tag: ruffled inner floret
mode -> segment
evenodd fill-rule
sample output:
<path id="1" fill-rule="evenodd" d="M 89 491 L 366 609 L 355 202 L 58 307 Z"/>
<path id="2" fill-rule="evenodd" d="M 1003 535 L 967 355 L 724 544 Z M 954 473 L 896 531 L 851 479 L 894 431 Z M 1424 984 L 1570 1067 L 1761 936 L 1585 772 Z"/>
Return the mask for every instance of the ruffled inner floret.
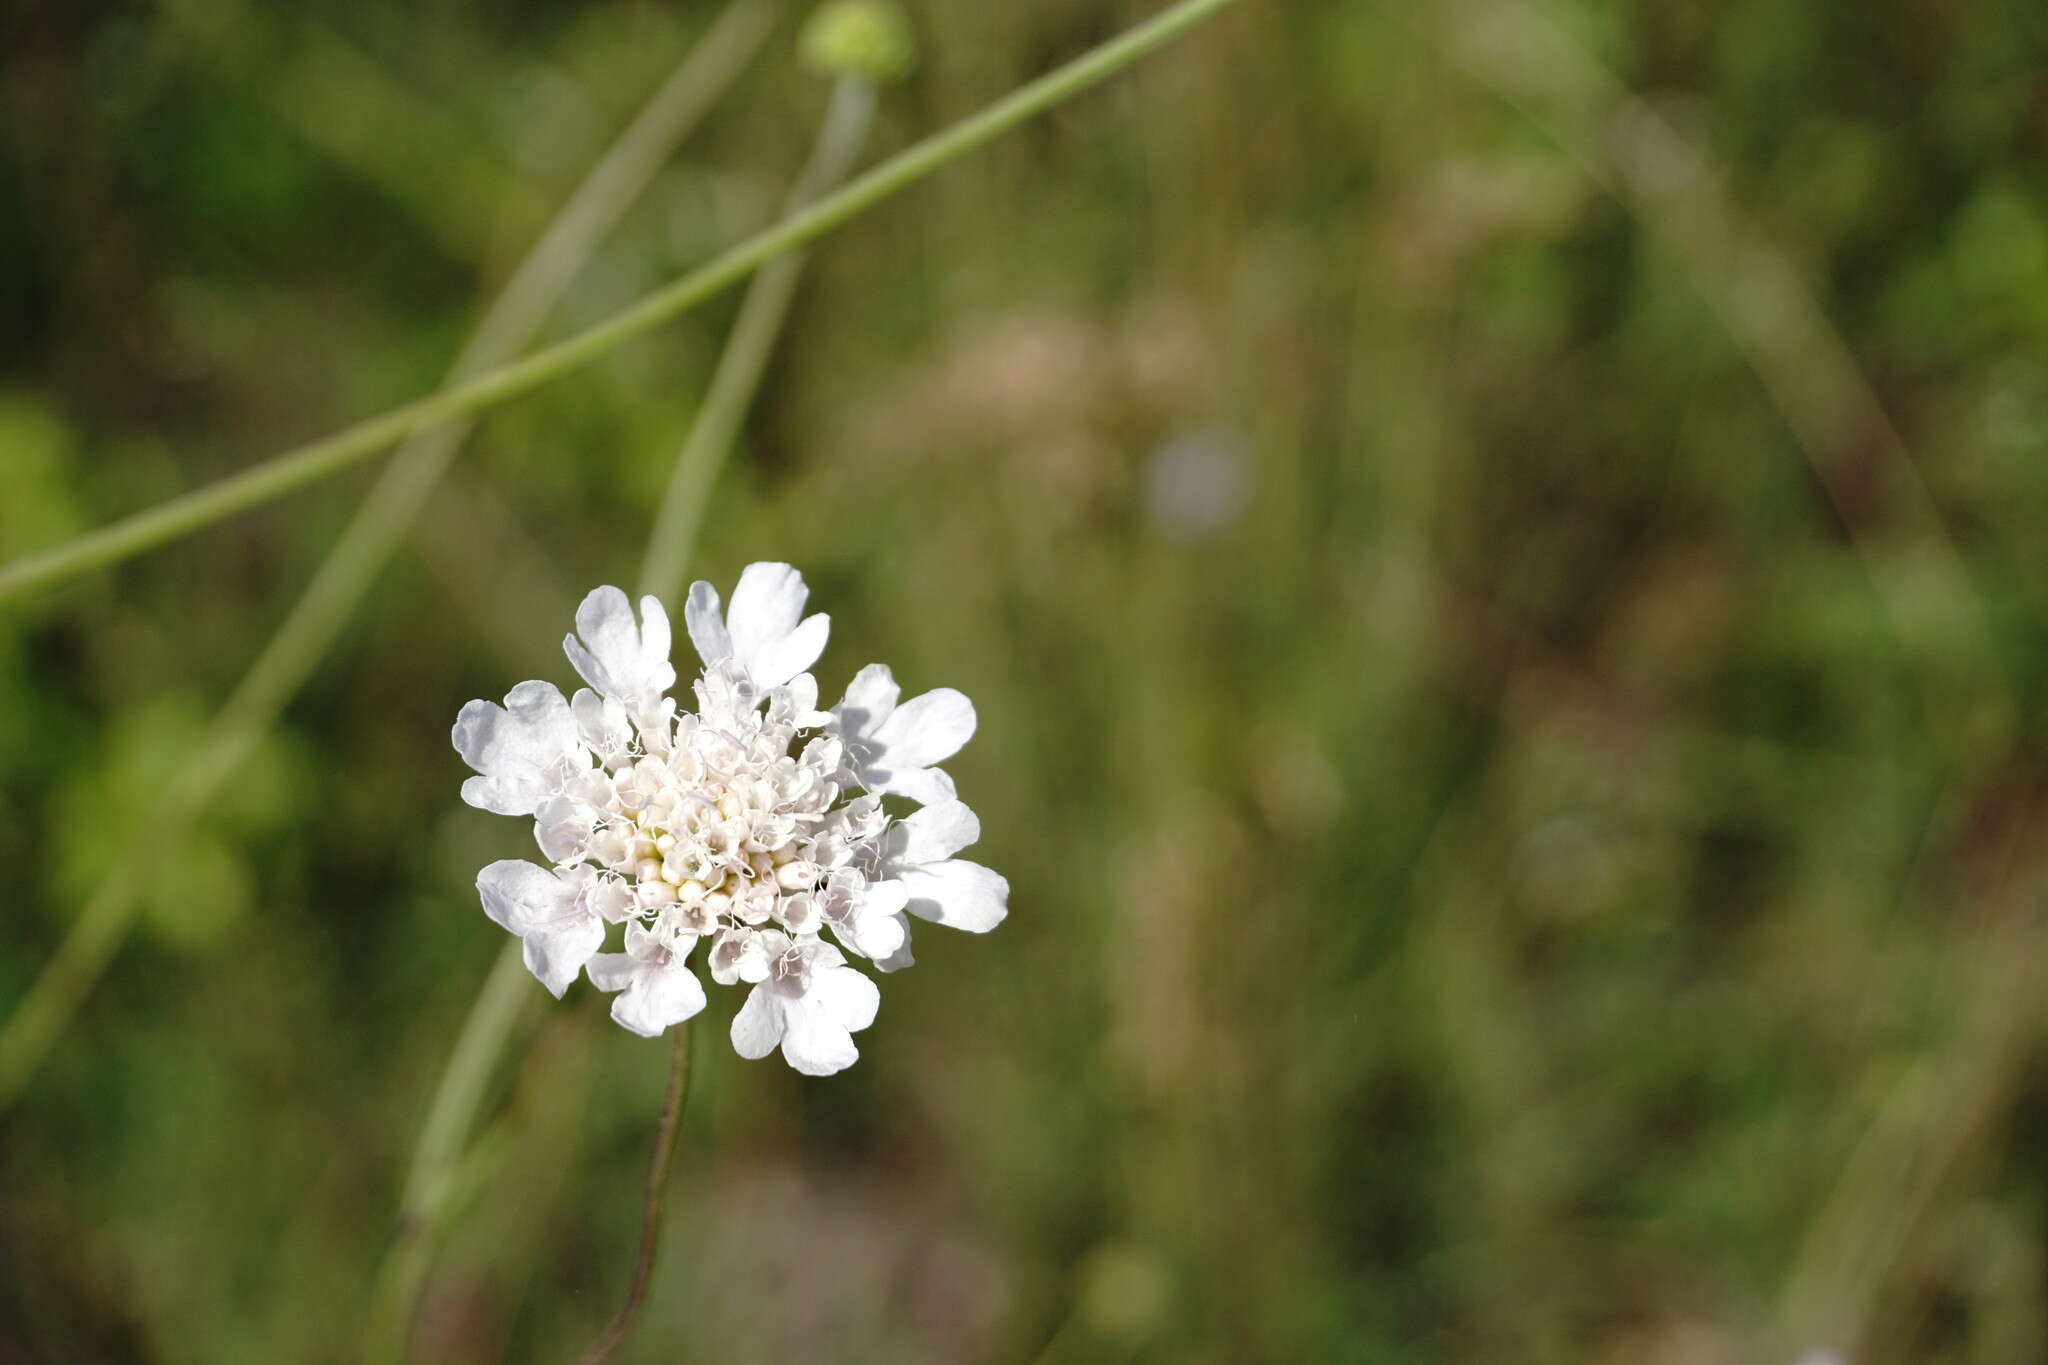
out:
<path id="1" fill-rule="evenodd" d="M 680 930 L 699 936 L 775 923 L 795 933 L 814 932 L 820 923 L 815 891 L 826 879 L 848 819 L 833 814 L 842 792 L 843 745 L 821 735 L 790 751 L 800 738 L 791 689 L 778 686 L 757 702 L 751 684 L 721 667 L 698 685 L 699 713 L 682 715 L 659 733 L 637 735 L 628 757 L 608 775 L 608 799 L 593 808 L 585 846 L 590 860 L 631 883 L 636 909 L 647 918 L 670 918 Z"/>

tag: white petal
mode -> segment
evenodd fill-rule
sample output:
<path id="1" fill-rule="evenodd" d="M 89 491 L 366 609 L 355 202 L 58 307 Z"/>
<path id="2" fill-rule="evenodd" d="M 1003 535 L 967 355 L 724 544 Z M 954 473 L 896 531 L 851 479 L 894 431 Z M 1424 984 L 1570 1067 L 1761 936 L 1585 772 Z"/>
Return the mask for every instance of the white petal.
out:
<path id="1" fill-rule="evenodd" d="M 656 675 L 665 667 L 668 678 L 654 690 L 665 691 L 674 684 L 675 675 L 671 659 L 672 649 L 672 628 L 663 604 L 654 595 L 643 595 L 640 601 L 641 621 L 641 651 L 643 660 L 654 668 Z"/>
<path id="2" fill-rule="evenodd" d="M 836 1025 L 852 1031 L 860 1031 L 872 1025 L 878 1010 L 880 993 L 875 983 L 863 974 L 845 966 L 835 966 L 817 972 L 806 1000 L 815 1002 Z"/>
<path id="3" fill-rule="evenodd" d="M 881 749 L 877 765 L 889 769 L 929 767 L 952 756 L 972 737 L 976 726 L 976 714 L 969 699 L 953 688 L 940 688 L 914 698 L 900 706 L 872 735 Z"/>
<path id="4" fill-rule="evenodd" d="M 874 959 L 873 964 L 877 970 L 887 974 L 914 965 L 914 961 L 907 923 L 904 941 L 899 949 L 885 958 Z"/>
<path id="5" fill-rule="evenodd" d="M 558 999 L 603 942 L 603 921 L 583 904 L 581 888 L 540 867 L 512 859 L 491 863 L 480 872 L 477 883 L 484 909 L 491 919 L 523 939 L 524 957 L 529 969 Z"/>
<path id="6" fill-rule="evenodd" d="M 479 874 L 476 883 L 486 915 L 508 931 L 520 937 L 575 913 L 562 885 L 548 869 L 521 860 L 500 860 L 487 865 Z"/>
<path id="7" fill-rule="evenodd" d="M 782 1040 L 782 1053 L 789 1065 L 802 1074 L 820 1076 L 835 1074 L 849 1067 L 858 1059 L 859 1053 L 848 1031 L 829 1017 L 823 1010 L 807 1001 L 798 1003 L 788 1009 L 788 1020 Z"/>
<path id="8" fill-rule="evenodd" d="M 820 723 L 817 709 L 818 685 L 815 676 L 807 672 L 800 672 L 787 681 L 790 698 L 790 709 L 797 724 L 809 728 Z"/>
<path id="9" fill-rule="evenodd" d="M 950 860 L 901 870 L 899 878 L 910 892 L 909 913 L 945 926 L 972 932 L 987 932 L 1007 917 L 1008 880 L 982 865 L 964 860 Z"/>
<path id="10" fill-rule="evenodd" d="M 535 836 L 541 851 L 557 864 L 573 862 L 581 857 L 594 827 L 596 815 L 589 805 L 564 796 L 545 799 L 536 811 Z"/>
<path id="11" fill-rule="evenodd" d="M 714 586 L 703 580 L 693 584 L 685 603 L 685 628 L 707 669 L 734 656 L 733 644 L 720 609 L 720 597 Z"/>
<path id="12" fill-rule="evenodd" d="M 843 735 L 857 736 L 870 733 L 886 721 L 896 708 L 900 692 L 889 667 L 881 664 L 870 664 L 859 671 L 849 684 L 841 701 L 833 710 L 838 722 L 836 727 Z"/>
<path id="13" fill-rule="evenodd" d="M 508 692 L 503 708 L 486 700 L 471 701 L 461 709 L 450 738 L 461 757 L 482 776 L 464 781 L 464 801 L 486 810 L 509 815 L 529 814 L 556 790 L 562 770 L 589 766 L 589 757 L 580 742 L 568 703 L 551 683 L 528 680 Z"/>
<path id="14" fill-rule="evenodd" d="M 763 562 L 747 566 L 736 586 L 728 619 L 733 655 L 758 687 L 778 686 L 812 666 L 823 649 L 829 632 L 829 619 L 819 614 L 802 620 L 802 610 L 809 593 L 800 573 L 788 564 Z"/>
<path id="15" fill-rule="evenodd" d="M 863 914 L 891 915 L 902 911 L 909 898 L 909 890 L 901 881 L 887 880 L 868 884 L 864 891 Z"/>
<path id="16" fill-rule="evenodd" d="M 530 813 L 530 809 L 523 809 L 529 800 L 545 798 L 525 796 L 524 789 L 508 786 L 498 779 L 479 776 L 465 779 L 460 789 L 460 794 L 465 804 L 494 813 L 513 815 Z"/>
<path id="17" fill-rule="evenodd" d="M 668 658 L 671 634 L 666 615 L 657 598 L 645 597 L 641 602 L 644 624 L 636 624 L 630 602 L 619 588 L 607 586 L 593 590 L 580 604 L 576 618 L 579 635 L 565 636 L 563 649 L 576 671 L 598 692 L 631 704 L 647 704 L 675 683 L 675 672 Z"/>
<path id="18" fill-rule="evenodd" d="M 746 1059 L 760 1059 L 772 1052 L 782 1041 L 785 1025 L 784 1013 L 781 1002 L 767 986 L 757 986 L 750 993 L 746 1002 L 735 1015 L 730 1028 L 730 1037 L 736 1052 Z"/>
<path id="19" fill-rule="evenodd" d="M 782 685 L 811 667 L 822 653 L 829 635 L 829 617 L 824 614 L 815 614 L 787 633 L 742 656 L 750 676 L 758 686 L 765 688 Z"/>
<path id="20" fill-rule="evenodd" d="M 623 1027 L 643 1037 L 654 1037 L 699 1012 L 706 1003 L 705 993 L 694 974 L 678 959 L 666 967 L 643 967 L 632 984 L 615 999 L 611 1012 L 612 1018 Z"/>
<path id="21" fill-rule="evenodd" d="M 586 974 L 593 985 L 602 992 L 621 991 L 631 984 L 639 966 L 629 953 L 601 953 L 592 956 L 585 965 Z"/>
<path id="22" fill-rule="evenodd" d="M 799 894 L 786 897 L 777 903 L 776 918 L 786 928 L 795 933 L 817 932 L 823 916 L 818 898 L 809 894 Z"/>
<path id="23" fill-rule="evenodd" d="M 603 943 L 604 923 L 594 915 L 584 915 L 570 922 L 530 932 L 523 937 L 524 960 L 528 968 L 555 997 L 559 999 Z"/>
<path id="24" fill-rule="evenodd" d="M 624 945 L 628 955 L 645 966 L 667 966 L 670 961 L 670 955 L 664 941 L 641 924 L 635 923 L 628 925 L 624 938 Z M 686 955 L 691 945 L 685 944 L 677 956 Z"/>
<path id="25" fill-rule="evenodd" d="M 634 910 L 633 892 L 624 881 L 616 877 L 607 876 L 598 879 L 587 894 L 587 905 L 604 920 L 615 923 L 626 921 Z"/>
<path id="26" fill-rule="evenodd" d="M 736 655 L 744 660 L 760 648 L 787 635 L 797 627 L 809 591 L 798 571 L 786 563 L 757 562 L 745 568 L 734 591 L 728 622 Z"/>
<path id="27" fill-rule="evenodd" d="M 615 674 L 637 653 L 639 631 L 633 619 L 629 600 L 621 589 L 607 585 L 592 590 L 580 603 L 576 613 L 576 631 L 564 638 L 564 650 L 573 666 L 591 687 L 604 695 L 618 696 Z"/>
<path id="28" fill-rule="evenodd" d="M 720 985 L 730 985 L 736 982 L 757 983 L 768 977 L 771 965 L 771 953 L 767 935 L 750 929 L 728 929 L 719 930 L 712 943 L 708 960 L 714 978 Z"/>
<path id="29" fill-rule="evenodd" d="M 929 863 L 948 858 L 977 841 L 980 835 L 980 825 L 975 813 L 963 802 L 951 800 L 925 806 L 891 828 L 885 852 L 896 864 L 906 866 Z"/>
<path id="30" fill-rule="evenodd" d="M 941 769 L 933 767 L 888 770 L 885 779 L 876 779 L 874 790 L 883 794 L 898 795 L 925 805 L 934 805 L 956 799 L 956 788 L 952 778 Z"/>
<path id="31" fill-rule="evenodd" d="M 605 763 L 615 763 L 623 756 L 632 739 L 625 706 L 616 699 L 604 697 L 587 687 L 577 691 L 571 699 L 571 705 L 581 742 Z"/>
<path id="32" fill-rule="evenodd" d="M 814 939 L 804 944 L 804 958 L 806 965 L 815 971 L 844 965 L 846 961 L 843 953 L 829 943 Z M 790 941 L 786 939 L 782 946 L 786 950 L 790 945 Z"/>
<path id="33" fill-rule="evenodd" d="M 672 753 L 675 715 L 678 705 L 673 697 L 660 696 L 650 705 L 644 705 L 634 708 L 631 714 L 646 752 L 665 759 Z"/>
<path id="34" fill-rule="evenodd" d="M 890 959 L 906 945 L 908 937 L 908 925 L 902 913 L 874 913 L 871 909 L 865 911 L 857 923 L 854 947 L 865 956 L 878 962 Z"/>

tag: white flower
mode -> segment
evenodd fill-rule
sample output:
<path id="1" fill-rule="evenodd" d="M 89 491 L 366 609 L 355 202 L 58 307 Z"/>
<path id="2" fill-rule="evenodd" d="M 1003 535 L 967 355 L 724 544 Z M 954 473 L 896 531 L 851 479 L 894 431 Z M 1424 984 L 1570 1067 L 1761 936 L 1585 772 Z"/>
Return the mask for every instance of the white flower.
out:
<path id="1" fill-rule="evenodd" d="M 701 938 L 713 980 L 753 987 L 731 1028 L 735 1049 L 752 1058 L 776 1050 L 805 1074 L 832 1074 L 858 1057 L 850 1035 L 872 1023 L 880 996 L 873 982 L 847 965 L 840 946 L 888 971 L 910 964 L 909 916 L 978 933 L 1005 917 L 1008 883 L 989 869 L 953 856 L 979 838 L 979 823 L 940 768 L 974 733 L 975 711 L 962 694 L 942 688 L 904 702 L 888 668 L 870 664 L 829 713 L 818 710 L 818 684 L 808 672 L 827 642 L 828 617 L 803 614 L 809 590 L 790 565 L 757 563 L 744 570 L 727 612 L 709 583 L 694 584 L 684 610 L 689 636 L 704 661 L 692 712 L 676 708 L 669 620 L 658 599 L 642 598 L 637 620 L 624 592 L 604 586 L 585 597 L 564 651 L 589 687 L 568 700 L 549 682 L 522 682 L 500 705 L 478 700 L 461 709 L 452 740 L 477 776 L 464 782 L 463 799 L 487 811 L 534 817 L 535 839 L 552 868 L 512 860 L 490 864 L 477 881 L 487 915 L 522 940 L 527 967 L 558 997 L 581 971 L 614 998 L 612 1018 L 631 1032 L 654 1037 L 704 1008 L 704 989 L 687 961 Z M 624 925 L 622 951 L 600 951 L 611 924 Z M 899 818 L 884 806 L 885 796 L 924 806 Z"/>
<path id="2" fill-rule="evenodd" d="M 1145 507 L 1154 526 L 1169 538 L 1189 545 L 1212 538 L 1241 519 L 1249 503 L 1252 491 L 1251 466 L 1241 441 L 1228 431 L 1211 429 L 1192 432 L 1153 452 L 1145 467 Z"/>

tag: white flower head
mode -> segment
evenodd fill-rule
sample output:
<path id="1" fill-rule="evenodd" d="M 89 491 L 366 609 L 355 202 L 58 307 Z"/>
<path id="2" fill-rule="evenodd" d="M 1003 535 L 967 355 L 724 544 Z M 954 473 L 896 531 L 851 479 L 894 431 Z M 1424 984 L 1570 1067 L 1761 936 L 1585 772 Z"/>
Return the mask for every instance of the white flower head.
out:
<path id="1" fill-rule="evenodd" d="M 848 952 L 887 972 L 910 964 L 910 917 L 983 933 L 1006 916 L 1008 885 L 996 872 L 954 856 L 978 838 L 980 825 L 939 766 L 972 737 L 976 713 L 962 694 L 944 688 L 904 701 L 888 668 L 861 669 L 838 704 L 824 712 L 810 669 L 827 643 L 828 617 L 803 614 L 809 591 L 796 569 L 760 562 L 744 570 L 727 611 L 708 582 L 691 587 L 684 621 L 704 665 L 689 712 L 677 707 L 669 619 L 658 599 L 642 597 L 638 614 L 620 589 L 602 586 L 584 598 L 564 651 L 589 688 L 567 699 L 549 682 L 522 682 L 499 704 L 475 700 L 460 710 L 452 741 L 477 776 L 463 783 L 464 800 L 487 811 L 533 817 L 536 842 L 552 867 L 507 860 L 486 866 L 477 883 L 487 915 L 522 940 L 527 967 L 557 997 L 584 971 L 598 989 L 615 993 L 612 1018 L 629 1031 L 653 1037 L 699 1012 L 707 1000 L 689 958 L 701 938 L 713 981 L 752 988 L 731 1027 L 735 1050 L 752 1059 L 778 1049 L 798 1072 L 832 1075 L 858 1058 L 851 1035 L 872 1023 L 880 998 L 873 981 L 846 964 Z M 624 926 L 620 951 L 601 951 L 612 925 Z M 884 797 L 923 807 L 899 817 L 884 807 Z"/>

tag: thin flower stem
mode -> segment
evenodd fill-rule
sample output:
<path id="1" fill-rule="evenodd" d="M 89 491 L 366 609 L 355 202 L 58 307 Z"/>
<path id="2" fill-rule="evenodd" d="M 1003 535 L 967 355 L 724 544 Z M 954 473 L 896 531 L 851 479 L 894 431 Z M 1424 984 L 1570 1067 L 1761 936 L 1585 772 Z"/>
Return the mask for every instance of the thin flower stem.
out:
<path id="1" fill-rule="evenodd" d="M 680 1120 L 687 1103 L 690 1074 L 691 1027 L 687 1020 L 674 1028 L 667 1093 L 651 1154 L 643 1196 L 642 1229 L 633 1275 L 625 1302 L 602 1336 L 579 1358 L 579 1365 L 602 1365 L 628 1337 L 645 1302 L 659 1247 L 663 1196 Z"/>
<path id="2" fill-rule="evenodd" d="M 717 294 L 777 257 L 812 241 L 1015 126 L 1089 88 L 1228 6 L 1236 0 L 1181 0 L 1160 14 L 897 155 L 801 213 L 795 214 L 589 329 L 539 352 L 265 461 L 237 474 L 0 569 L 0 601 L 102 568 L 350 467 L 418 430 L 506 401 L 584 366 Z"/>
<path id="3" fill-rule="evenodd" d="M 118 862 L 94 892 L 56 954 L 0 1031 L 0 1111 L 16 1098 L 99 978 L 133 924 L 155 849 L 170 843 L 221 791 L 310 674 L 419 512 L 468 433 L 469 423 L 454 423 L 418 435 L 394 458 L 292 611 L 215 717 L 192 759 L 173 781 L 149 822 L 156 837 Z M 739 0 L 712 27 L 575 192 L 494 302 L 458 361 L 451 379 L 483 371 L 529 346 L 551 307 L 676 146 L 758 50 L 779 7 L 777 0 Z"/>
<path id="4" fill-rule="evenodd" d="M 639 592 L 676 601 L 709 493 L 753 398 L 793 298 L 804 261 L 802 252 L 793 252 L 770 263 L 752 280 L 710 383 L 707 395 L 681 447 L 643 556 Z M 834 86 L 830 107 L 808 162 L 789 195 L 785 213 L 798 212 L 845 177 L 866 138 L 876 100 L 875 86 L 863 79 L 843 76 Z"/>

